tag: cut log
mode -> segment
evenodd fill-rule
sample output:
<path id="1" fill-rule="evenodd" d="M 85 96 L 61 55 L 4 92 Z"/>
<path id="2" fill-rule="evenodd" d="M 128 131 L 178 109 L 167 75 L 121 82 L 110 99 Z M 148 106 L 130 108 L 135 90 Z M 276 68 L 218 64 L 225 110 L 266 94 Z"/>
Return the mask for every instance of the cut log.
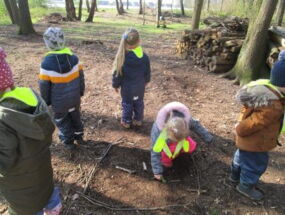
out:
<path id="1" fill-rule="evenodd" d="M 280 27 L 271 27 L 269 30 L 269 36 L 272 41 L 278 43 L 280 46 L 285 47 L 285 29 L 284 29 Z"/>

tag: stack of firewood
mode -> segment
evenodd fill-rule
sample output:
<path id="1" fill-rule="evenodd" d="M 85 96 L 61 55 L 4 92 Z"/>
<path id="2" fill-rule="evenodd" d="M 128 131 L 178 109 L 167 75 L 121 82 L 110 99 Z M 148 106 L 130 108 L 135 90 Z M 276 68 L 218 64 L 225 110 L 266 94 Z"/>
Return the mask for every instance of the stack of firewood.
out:
<path id="1" fill-rule="evenodd" d="M 206 66 L 210 72 L 221 73 L 229 71 L 234 65 L 236 61 L 243 42 L 245 38 L 247 26 L 247 21 L 239 18 L 229 18 L 223 19 L 210 17 L 204 20 L 205 24 L 209 25 L 210 27 L 206 29 L 202 30 L 192 30 L 194 31 L 185 30 L 183 34 L 181 39 L 177 43 L 177 53 L 184 56 L 186 58 L 190 58 L 197 65 Z"/>
<path id="2" fill-rule="evenodd" d="M 269 67 L 272 68 L 272 67 L 277 60 L 278 58 L 278 56 L 281 50 L 285 50 L 285 29 L 280 27 L 271 27 L 269 30 L 269 39 L 270 37 L 269 46 L 268 54 L 266 62 Z"/>

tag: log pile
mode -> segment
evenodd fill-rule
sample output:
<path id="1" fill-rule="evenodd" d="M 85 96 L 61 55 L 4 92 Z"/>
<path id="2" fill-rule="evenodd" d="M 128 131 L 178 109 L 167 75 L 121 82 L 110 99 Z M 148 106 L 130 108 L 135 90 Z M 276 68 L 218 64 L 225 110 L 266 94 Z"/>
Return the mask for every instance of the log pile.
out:
<path id="1" fill-rule="evenodd" d="M 266 62 L 269 67 L 272 68 L 275 62 L 277 61 L 278 57 L 279 54 L 281 50 L 285 50 L 285 29 L 280 27 L 276 27 L 271 27 L 268 32 L 269 32 L 269 40 L 270 38 L 268 49 L 268 54 Z"/>
<path id="2" fill-rule="evenodd" d="M 204 23 L 210 26 L 209 28 L 202 30 L 195 30 L 191 31 L 187 30 L 184 31 L 181 39 L 177 43 L 177 48 L 176 46 L 177 53 L 187 58 L 191 58 L 195 65 L 206 66 L 210 72 L 219 73 L 223 73 L 229 71 L 234 65 L 236 61 L 243 42 L 245 38 L 247 26 L 247 21 L 239 18 L 233 17 L 224 19 L 213 17 L 209 17 L 204 20 Z"/>

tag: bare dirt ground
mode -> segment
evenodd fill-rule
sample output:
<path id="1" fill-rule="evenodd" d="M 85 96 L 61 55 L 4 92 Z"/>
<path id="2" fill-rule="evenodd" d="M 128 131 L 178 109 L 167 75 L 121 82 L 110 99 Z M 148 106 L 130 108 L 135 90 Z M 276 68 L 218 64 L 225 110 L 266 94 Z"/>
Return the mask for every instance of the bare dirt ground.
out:
<path id="1" fill-rule="evenodd" d="M 250 201 L 240 195 L 227 182 L 232 155 L 235 149 L 233 128 L 238 114 L 239 108 L 234 100 L 234 96 L 239 87 L 234 85 L 229 81 L 220 78 L 192 65 L 190 61 L 182 60 L 175 56 L 174 46 L 177 35 L 171 34 L 154 34 L 146 39 L 142 38 L 144 50 L 150 57 L 152 69 L 152 79 L 145 96 L 145 121 L 142 128 L 128 130 L 122 129 L 119 125 L 120 113 L 120 97 L 111 87 L 111 64 L 120 40 L 106 39 L 101 35 L 100 39 L 104 44 L 97 43 L 85 45 L 74 39 L 78 34 L 69 32 L 68 44 L 80 58 L 85 67 L 87 89 L 81 105 L 83 118 L 85 126 L 85 138 L 89 143 L 85 146 L 80 146 L 76 152 L 70 153 L 61 145 L 55 134 L 52 150 L 55 183 L 61 188 L 62 192 L 64 210 L 62 214 L 74 215 L 137 214 L 179 214 L 238 215 L 285 214 L 285 176 L 284 169 L 285 165 L 284 146 L 276 148 L 272 153 L 268 170 L 262 177 L 260 186 L 266 193 L 265 201 L 257 203 Z M 198 150 L 190 157 L 183 157 L 175 162 L 175 166 L 165 173 L 169 183 L 163 184 L 154 180 L 151 172 L 149 151 L 151 126 L 160 107 L 170 101 L 179 101 L 185 104 L 190 108 L 192 115 L 196 118 L 216 136 L 214 143 L 207 145 L 193 134 L 199 145 Z M 46 50 L 40 36 L 26 37 L 17 36 L 15 27 L 11 26 L 0 27 L 0 44 L 9 54 L 8 60 L 14 72 L 14 77 L 18 86 L 27 86 L 38 90 L 37 79 L 41 60 Z M 80 25 L 88 29 L 89 24 L 69 23 L 61 23 L 62 28 L 76 28 Z M 115 144 L 102 162 L 98 163 L 99 159 L 110 143 Z M 44 23 L 36 24 L 37 31 L 42 33 L 48 25 Z M 132 174 L 116 169 L 116 165 L 136 171 Z M 101 34 L 106 34 L 110 32 L 120 35 L 124 28 L 113 31 L 109 29 Z M 96 39 L 97 32 L 89 32 L 91 38 Z M 6 205 L 2 204 L 0 210 L 2 214 L 6 209 Z M 87 191 L 83 195 L 84 187 L 90 182 Z M 143 161 L 147 166 L 147 171 L 143 171 Z"/>

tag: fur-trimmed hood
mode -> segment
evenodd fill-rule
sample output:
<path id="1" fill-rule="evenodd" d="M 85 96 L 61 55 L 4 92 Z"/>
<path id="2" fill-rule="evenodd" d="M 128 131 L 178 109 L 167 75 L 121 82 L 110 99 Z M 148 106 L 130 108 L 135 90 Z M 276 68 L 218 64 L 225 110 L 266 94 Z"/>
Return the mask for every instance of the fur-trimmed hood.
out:
<path id="1" fill-rule="evenodd" d="M 236 100 L 243 105 L 247 106 L 248 107 L 257 107 L 266 106 L 270 104 L 272 100 L 279 100 L 279 98 L 272 90 L 267 87 L 263 85 L 258 85 L 250 87 L 246 86 L 239 90 L 237 94 L 236 95 Z M 278 92 L 276 91 L 276 93 L 280 93 Z"/>

